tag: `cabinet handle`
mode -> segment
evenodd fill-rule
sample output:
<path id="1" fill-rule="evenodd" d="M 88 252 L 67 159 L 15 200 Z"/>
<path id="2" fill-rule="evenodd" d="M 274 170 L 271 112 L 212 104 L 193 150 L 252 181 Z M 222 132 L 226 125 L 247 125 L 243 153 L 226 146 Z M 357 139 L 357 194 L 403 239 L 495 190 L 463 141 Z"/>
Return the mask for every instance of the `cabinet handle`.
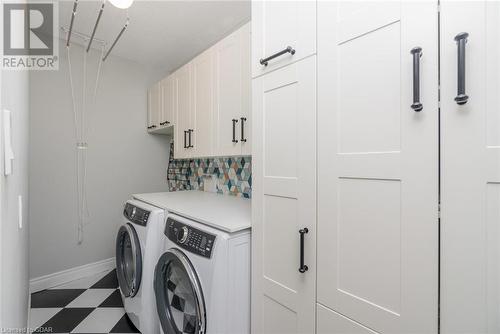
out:
<path id="1" fill-rule="evenodd" d="M 269 61 L 280 56 L 284 54 L 289 53 L 292 55 L 294 55 L 296 51 L 291 46 L 287 46 L 285 49 L 278 52 L 266 58 L 262 59 L 260 59 L 260 64 L 264 66 L 267 66 Z"/>
<path id="2" fill-rule="evenodd" d="M 239 121 L 236 119 L 232 119 L 232 141 L 233 143 L 237 143 L 239 141 L 236 138 L 236 123 Z"/>
<path id="3" fill-rule="evenodd" d="M 423 109 L 423 105 L 420 101 L 420 59 L 422 56 L 422 47 L 414 47 L 410 52 L 413 56 L 413 103 L 411 107 L 414 111 L 419 112 Z"/>
<path id="4" fill-rule="evenodd" d="M 160 122 L 161 127 L 163 125 L 171 124 L 170 123 L 169 121 L 168 121 L 163 121 L 165 122 Z"/>
<path id="5" fill-rule="evenodd" d="M 189 143 L 187 147 L 188 148 L 192 148 L 195 146 L 193 145 L 192 144 L 192 136 L 191 136 L 194 131 L 193 129 L 188 129 L 188 131 L 187 131 L 189 135 L 189 141 L 188 141 Z"/>
<path id="6" fill-rule="evenodd" d="M 151 125 L 151 128 L 156 128 L 158 126 L 155 125 Z"/>
<path id="7" fill-rule="evenodd" d="M 247 139 L 245 139 L 244 132 L 244 122 L 246 122 L 247 118 L 243 117 L 240 118 L 241 122 L 241 142 L 247 142 Z"/>
<path id="8" fill-rule="evenodd" d="M 468 40 L 469 33 L 463 32 L 455 36 L 455 40 L 457 43 L 457 95 L 454 99 L 458 105 L 463 105 L 467 103 L 469 96 L 465 92 L 465 79 L 466 81 L 465 74 L 465 47 Z"/>
<path id="9" fill-rule="evenodd" d="M 188 148 L 187 145 L 187 137 L 186 139 L 187 133 L 189 131 L 184 130 L 184 147 L 185 149 Z"/>
<path id="10" fill-rule="evenodd" d="M 304 273 L 308 270 L 308 266 L 304 264 L 304 235 L 308 233 L 308 228 L 304 228 L 300 230 L 299 229 L 300 239 L 300 264 L 299 271 L 300 273 Z"/>

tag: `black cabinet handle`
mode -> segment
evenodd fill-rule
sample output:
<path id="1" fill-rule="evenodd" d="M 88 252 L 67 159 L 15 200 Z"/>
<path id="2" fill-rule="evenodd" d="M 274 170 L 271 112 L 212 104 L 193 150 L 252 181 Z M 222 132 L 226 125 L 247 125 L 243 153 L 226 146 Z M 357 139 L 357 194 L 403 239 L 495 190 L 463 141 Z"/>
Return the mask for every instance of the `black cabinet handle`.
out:
<path id="1" fill-rule="evenodd" d="M 187 132 L 189 131 L 184 130 L 184 147 L 185 149 L 188 148 L 187 145 Z"/>
<path id="2" fill-rule="evenodd" d="M 245 139 L 244 132 L 244 123 L 246 122 L 247 118 L 243 117 L 240 118 L 241 122 L 241 142 L 247 142 L 247 139 Z"/>
<path id="3" fill-rule="evenodd" d="M 163 125 L 171 124 L 170 123 L 169 121 L 168 121 L 163 121 L 165 122 L 160 122 L 161 127 Z"/>
<path id="4" fill-rule="evenodd" d="M 416 47 L 411 50 L 411 54 L 413 55 L 413 103 L 411 107 L 414 111 L 419 112 L 423 109 L 423 105 L 420 101 L 420 59 L 422 56 L 422 47 Z"/>
<path id="5" fill-rule="evenodd" d="M 189 137 L 188 143 L 189 143 L 187 147 L 188 148 L 192 148 L 195 146 L 193 145 L 192 144 L 192 136 L 191 136 L 194 131 L 193 129 L 188 129 L 187 131 L 189 135 L 188 139 Z"/>
<path id="6" fill-rule="evenodd" d="M 289 53 L 292 55 L 294 55 L 296 51 L 291 46 L 287 46 L 285 49 L 278 52 L 266 58 L 262 59 L 260 59 L 260 64 L 264 66 L 267 66 L 269 61 L 280 56 L 284 54 Z"/>
<path id="7" fill-rule="evenodd" d="M 300 239 L 300 264 L 299 271 L 300 273 L 304 273 L 308 270 L 308 266 L 304 264 L 304 235 L 308 233 L 308 228 L 304 228 L 300 230 L 299 229 Z"/>
<path id="8" fill-rule="evenodd" d="M 465 32 L 462 32 L 455 36 L 455 40 L 457 43 L 457 95 L 454 99 L 458 105 L 463 105 L 468 102 L 469 96 L 465 92 L 465 79 L 466 81 L 465 74 L 465 47 L 468 40 L 469 34 Z"/>
<path id="9" fill-rule="evenodd" d="M 236 138 L 236 123 L 239 121 L 236 119 L 232 119 L 232 141 L 233 143 L 237 143 L 239 141 Z"/>
<path id="10" fill-rule="evenodd" d="M 158 126 L 155 125 L 151 125 L 151 128 L 156 128 Z"/>

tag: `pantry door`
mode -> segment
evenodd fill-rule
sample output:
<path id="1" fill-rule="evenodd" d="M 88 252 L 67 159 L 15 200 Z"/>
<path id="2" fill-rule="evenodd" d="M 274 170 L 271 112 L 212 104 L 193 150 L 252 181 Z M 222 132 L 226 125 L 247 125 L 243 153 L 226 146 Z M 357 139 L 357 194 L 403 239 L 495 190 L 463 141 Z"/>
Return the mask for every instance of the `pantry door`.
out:
<path id="1" fill-rule="evenodd" d="M 443 1 L 441 15 L 441 108 L 442 176 L 441 187 L 442 195 L 441 238 L 441 331 L 446 334 L 457 333 L 500 333 L 500 100 L 500 4 L 496 1 Z M 458 58 L 460 53 L 465 55 L 464 78 L 465 90 L 461 92 L 468 97 L 468 102 L 460 105 L 455 100 L 458 94 L 459 75 Z M 457 44 L 462 37 L 464 42 L 463 48 Z"/>
<path id="2" fill-rule="evenodd" d="M 318 3 L 318 256 L 317 333 L 437 333 L 438 320 L 438 15 L 437 1 L 360 1 L 322 2 Z M 422 102 L 422 111 L 417 105 Z"/>

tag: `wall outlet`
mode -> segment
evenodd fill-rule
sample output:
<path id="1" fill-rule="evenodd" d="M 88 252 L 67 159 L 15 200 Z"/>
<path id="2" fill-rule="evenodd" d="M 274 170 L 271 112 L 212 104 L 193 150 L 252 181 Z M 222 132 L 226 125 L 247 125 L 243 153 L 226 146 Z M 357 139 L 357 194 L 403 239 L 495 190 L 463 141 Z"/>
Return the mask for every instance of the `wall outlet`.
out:
<path id="1" fill-rule="evenodd" d="M 207 192 L 212 192 L 216 193 L 217 191 L 217 176 L 215 175 L 205 175 L 204 177 L 203 190 Z"/>

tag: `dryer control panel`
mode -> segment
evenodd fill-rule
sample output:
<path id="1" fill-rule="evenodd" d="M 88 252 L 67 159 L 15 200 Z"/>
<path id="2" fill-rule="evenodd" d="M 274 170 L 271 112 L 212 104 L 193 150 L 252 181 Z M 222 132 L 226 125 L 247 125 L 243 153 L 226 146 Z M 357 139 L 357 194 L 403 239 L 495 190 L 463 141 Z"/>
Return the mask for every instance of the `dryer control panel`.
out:
<path id="1" fill-rule="evenodd" d="M 150 212 L 148 211 L 135 206 L 129 203 L 126 203 L 123 214 L 130 222 L 143 226 L 146 226 L 149 218 Z"/>
<path id="2" fill-rule="evenodd" d="M 168 238 L 183 249 L 207 258 L 211 258 L 216 236 L 177 221 L 172 218 L 168 218 L 167 221 L 164 233 Z"/>

